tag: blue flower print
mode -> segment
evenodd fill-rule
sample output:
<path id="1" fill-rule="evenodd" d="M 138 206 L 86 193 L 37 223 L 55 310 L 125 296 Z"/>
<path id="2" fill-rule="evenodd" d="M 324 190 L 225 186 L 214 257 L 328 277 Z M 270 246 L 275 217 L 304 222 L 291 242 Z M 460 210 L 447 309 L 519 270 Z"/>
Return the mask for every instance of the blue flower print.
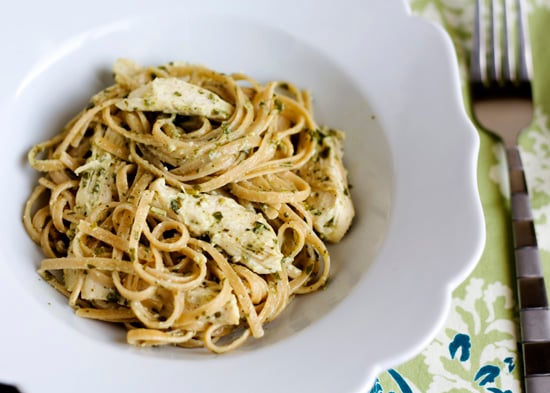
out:
<path id="1" fill-rule="evenodd" d="M 471 345 L 470 336 L 462 333 L 457 333 L 449 346 L 449 351 L 452 359 L 454 359 L 456 354 L 460 348 L 461 351 L 460 358 L 461 363 L 467 361 L 470 357 L 470 351 Z"/>

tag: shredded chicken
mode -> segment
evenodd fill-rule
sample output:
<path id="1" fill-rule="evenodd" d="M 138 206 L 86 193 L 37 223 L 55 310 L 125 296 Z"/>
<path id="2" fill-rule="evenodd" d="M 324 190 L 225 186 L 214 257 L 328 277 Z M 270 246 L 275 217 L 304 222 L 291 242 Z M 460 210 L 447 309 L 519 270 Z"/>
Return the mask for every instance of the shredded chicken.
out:
<path id="1" fill-rule="evenodd" d="M 239 262 L 259 274 L 273 273 L 281 270 L 281 263 L 283 256 L 279 249 L 276 233 L 262 215 L 244 207 L 231 198 L 220 195 L 202 193 L 194 195 L 183 193 L 165 184 L 164 179 L 158 179 L 150 186 L 156 193 L 153 203 L 155 207 L 176 215 L 178 219 L 186 225 L 193 236 L 197 237 L 208 236 L 210 243 L 218 246 L 231 256 L 232 262 Z"/>
<path id="2" fill-rule="evenodd" d="M 127 98 L 122 99 L 117 105 L 118 108 L 127 111 L 158 111 L 171 114 L 190 115 L 204 116 L 210 119 L 219 120 L 225 120 L 233 113 L 234 107 L 214 93 L 204 88 L 187 82 L 182 79 L 174 77 L 165 78 L 159 77 L 132 91 Z"/>
<path id="3" fill-rule="evenodd" d="M 323 239 L 332 242 L 339 242 L 348 230 L 355 213 L 350 194 L 347 179 L 347 172 L 343 164 L 343 142 L 344 134 L 340 131 L 323 129 L 314 131 L 314 136 L 317 140 L 316 153 L 299 171 L 299 175 L 310 184 L 312 192 L 304 202 L 307 209 L 311 212 L 315 229 Z"/>

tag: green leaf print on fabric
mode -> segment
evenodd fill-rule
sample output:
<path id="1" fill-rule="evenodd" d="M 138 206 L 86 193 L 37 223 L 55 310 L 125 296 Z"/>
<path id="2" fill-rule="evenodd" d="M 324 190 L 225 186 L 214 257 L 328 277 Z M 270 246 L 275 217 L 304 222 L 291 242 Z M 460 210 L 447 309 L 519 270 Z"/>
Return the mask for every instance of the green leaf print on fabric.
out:
<path id="1" fill-rule="evenodd" d="M 533 121 L 520 138 L 520 149 L 530 196 L 537 235 L 537 240 L 541 255 L 543 269 L 546 280 L 547 293 L 550 293 L 550 165 L 550 127 L 549 116 L 537 104 L 535 107 Z M 491 166 L 489 171 L 491 180 L 498 185 L 503 199 L 509 199 L 509 192 L 507 176 L 505 165 L 505 157 L 503 148 L 496 142 L 492 149 L 492 154 L 495 161 Z M 511 269 L 512 278 L 514 273 Z"/>
<path id="2" fill-rule="evenodd" d="M 521 149 L 522 159 L 525 169 L 527 182 L 532 200 L 531 203 L 539 237 L 539 248 L 550 252 L 550 238 L 543 233 L 550 233 L 550 220 L 547 219 L 550 214 L 550 130 L 548 124 L 548 117 L 542 111 L 540 107 L 536 107 L 534 121 L 521 139 Z"/>
<path id="3" fill-rule="evenodd" d="M 519 391 L 519 382 L 510 365 L 511 359 L 513 364 L 517 363 L 516 341 L 514 321 L 509 318 L 515 304 L 512 291 L 509 287 L 498 282 L 490 283 L 480 278 L 471 278 L 462 297 L 455 297 L 452 303 L 450 317 L 445 327 L 436 337 L 432 344 L 421 353 L 429 373 L 433 378 L 425 393 L 455 392 L 485 392 L 489 387 Z M 459 357 L 453 356 L 451 350 L 458 337 L 464 342 L 468 336 L 468 356 Z"/>
<path id="4" fill-rule="evenodd" d="M 540 248 L 547 293 L 550 293 L 550 174 L 550 125 L 548 116 L 538 104 L 535 109 L 535 115 L 532 123 L 521 139 L 521 151 L 523 163 L 525 168 L 526 178 L 531 198 L 531 204 L 535 221 L 535 228 L 537 235 L 537 241 Z"/>
<path id="5" fill-rule="evenodd" d="M 415 14 L 421 15 L 425 19 L 429 20 L 443 27 L 447 32 L 452 41 L 459 60 L 459 72 L 463 81 L 466 80 L 467 72 L 467 64 L 464 60 L 468 58 L 467 54 L 471 47 L 471 27 L 473 23 L 473 0 L 414 0 L 410 2 L 411 8 Z"/>
<path id="6" fill-rule="evenodd" d="M 452 302 L 450 316 L 444 328 L 420 356 L 397 368 L 381 375 L 375 386 L 379 392 L 401 392 L 399 382 L 395 377 L 395 373 L 401 376 L 401 381 L 406 381 L 410 391 L 423 393 L 511 391 L 518 392 L 520 388 L 517 363 L 515 323 L 510 317 L 513 313 L 515 303 L 512 290 L 507 286 L 497 282 L 490 283 L 480 278 L 471 278 L 465 288 L 461 297 L 455 296 Z M 413 377 L 426 367 L 422 379 Z"/>

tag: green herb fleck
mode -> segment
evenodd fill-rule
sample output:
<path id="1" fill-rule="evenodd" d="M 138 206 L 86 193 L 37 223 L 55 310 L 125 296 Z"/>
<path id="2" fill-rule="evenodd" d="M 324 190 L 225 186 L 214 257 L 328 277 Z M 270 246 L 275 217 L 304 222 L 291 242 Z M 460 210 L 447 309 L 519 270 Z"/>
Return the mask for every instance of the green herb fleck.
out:
<path id="1" fill-rule="evenodd" d="M 223 134 L 227 135 L 231 133 L 232 132 L 230 128 L 229 129 L 229 124 L 227 122 L 223 122 L 221 125 L 221 128 L 223 132 Z"/>
<path id="2" fill-rule="evenodd" d="M 257 220 L 254 224 L 253 231 L 256 234 L 258 234 L 262 232 L 268 228 L 262 222 L 258 221 Z"/>
<path id="3" fill-rule="evenodd" d="M 326 227 L 330 227 L 334 226 L 334 217 L 332 217 L 322 226 Z"/>
<path id="4" fill-rule="evenodd" d="M 276 108 L 278 112 L 282 112 L 284 108 L 284 104 L 277 98 L 275 98 L 274 102 L 275 108 Z"/>
<path id="5" fill-rule="evenodd" d="M 170 201 L 170 208 L 176 213 L 178 213 L 180 208 L 182 207 L 182 203 L 181 199 L 177 198 Z"/>
<path id="6" fill-rule="evenodd" d="M 328 147 L 323 148 L 319 154 L 320 157 L 324 159 L 328 158 L 330 154 L 330 147 L 326 146 Z"/>
<path id="7" fill-rule="evenodd" d="M 107 296 L 106 300 L 109 302 L 117 303 L 120 299 L 120 294 L 117 292 L 119 291 L 111 291 Z"/>
<path id="8" fill-rule="evenodd" d="M 311 130 L 311 128 L 308 132 L 309 136 L 314 140 L 316 140 L 319 145 L 322 145 L 324 139 L 327 135 L 324 133 L 319 129 Z"/>
<path id="9" fill-rule="evenodd" d="M 104 254 L 106 252 L 106 248 L 103 246 L 97 246 L 93 251 L 93 253 L 95 256 Z"/>

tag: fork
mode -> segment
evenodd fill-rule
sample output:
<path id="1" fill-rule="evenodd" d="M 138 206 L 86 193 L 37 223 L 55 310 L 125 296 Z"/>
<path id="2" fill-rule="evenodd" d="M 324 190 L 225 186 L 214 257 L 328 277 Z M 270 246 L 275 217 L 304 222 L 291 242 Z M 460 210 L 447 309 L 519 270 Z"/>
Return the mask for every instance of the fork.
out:
<path id="1" fill-rule="evenodd" d="M 505 149 L 509 177 L 512 229 L 518 298 L 519 302 L 520 343 L 519 348 L 523 361 L 524 391 L 528 393 L 550 393 L 550 314 L 527 185 L 518 144 L 518 138 L 522 131 L 532 121 L 533 105 L 531 83 L 531 62 L 528 35 L 522 0 L 514 0 L 515 19 L 506 7 L 506 0 L 502 0 L 498 5 L 496 0 L 489 0 L 488 15 L 484 15 L 486 1 L 476 0 L 469 81 L 473 117 L 481 127 L 500 138 Z M 502 10 L 500 17 L 496 9 L 499 4 Z"/>

